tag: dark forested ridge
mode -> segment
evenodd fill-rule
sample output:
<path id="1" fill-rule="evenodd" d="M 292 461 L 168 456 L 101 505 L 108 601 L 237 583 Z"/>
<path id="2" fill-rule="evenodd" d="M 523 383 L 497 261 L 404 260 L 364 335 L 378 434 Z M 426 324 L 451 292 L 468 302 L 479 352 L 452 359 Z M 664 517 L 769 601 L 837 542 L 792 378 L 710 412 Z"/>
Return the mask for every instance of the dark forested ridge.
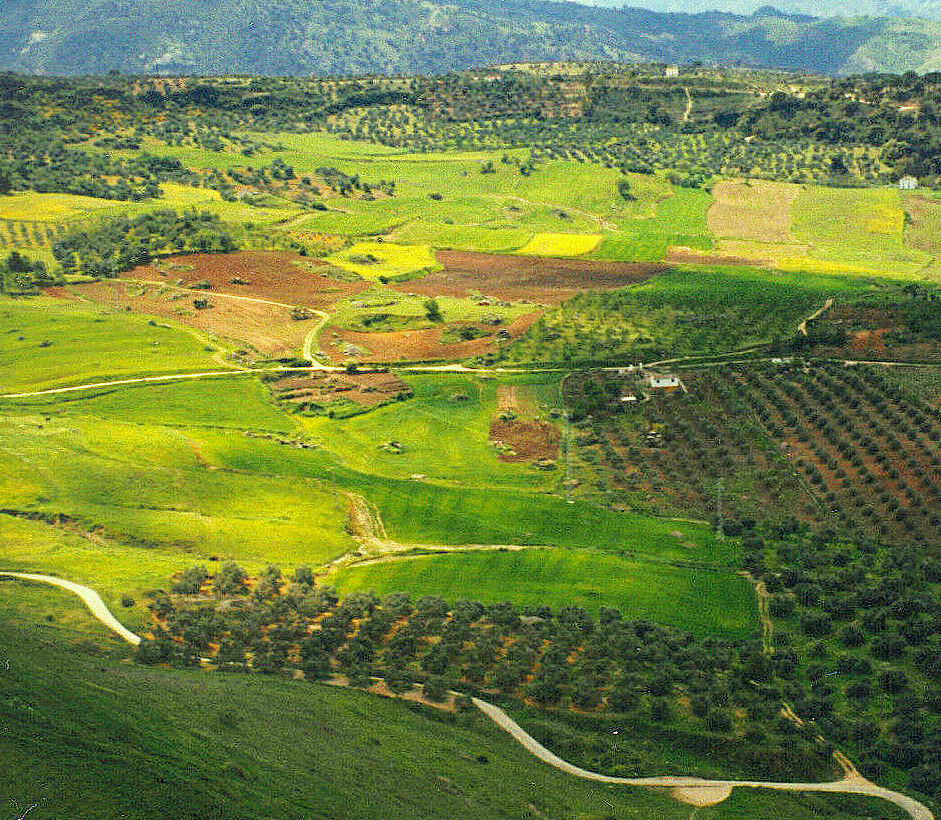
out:
<path id="1" fill-rule="evenodd" d="M 39 73 L 104 73 L 115 68 L 124 72 L 286 74 L 334 74 L 368 72 L 444 72 L 469 66 L 528 60 L 596 59 L 686 61 L 699 60 L 834 73 L 876 70 L 931 70 L 941 66 L 941 23 L 921 20 L 863 18 L 818 20 L 808 17 L 787 17 L 769 8 L 747 17 L 722 13 L 668 14 L 635 8 L 609 9 L 537 0 L 430 0 L 392 0 L 371 4 L 358 0 L 207 0 L 196 5 L 186 0 L 66 0 L 53 4 L 32 0 L 5 0 L 0 27 L 0 68 Z"/>

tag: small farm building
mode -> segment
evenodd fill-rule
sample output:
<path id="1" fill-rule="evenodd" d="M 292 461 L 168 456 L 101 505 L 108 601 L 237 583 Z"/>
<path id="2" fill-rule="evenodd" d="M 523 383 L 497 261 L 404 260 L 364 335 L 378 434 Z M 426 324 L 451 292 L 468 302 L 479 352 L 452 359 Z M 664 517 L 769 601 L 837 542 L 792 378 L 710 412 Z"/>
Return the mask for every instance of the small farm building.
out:
<path id="1" fill-rule="evenodd" d="M 666 69 L 665 74 L 666 78 L 679 78 L 679 67 L 676 65 L 669 65 Z"/>
<path id="2" fill-rule="evenodd" d="M 664 375 L 650 374 L 648 377 L 648 383 L 651 390 L 660 390 L 668 392 L 672 392 L 680 387 L 680 380 L 676 375 L 670 374 Z"/>
<path id="3" fill-rule="evenodd" d="M 904 176 L 899 181 L 899 189 L 904 190 L 914 190 L 918 188 L 918 181 L 916 177 L 912 176 Z"/>

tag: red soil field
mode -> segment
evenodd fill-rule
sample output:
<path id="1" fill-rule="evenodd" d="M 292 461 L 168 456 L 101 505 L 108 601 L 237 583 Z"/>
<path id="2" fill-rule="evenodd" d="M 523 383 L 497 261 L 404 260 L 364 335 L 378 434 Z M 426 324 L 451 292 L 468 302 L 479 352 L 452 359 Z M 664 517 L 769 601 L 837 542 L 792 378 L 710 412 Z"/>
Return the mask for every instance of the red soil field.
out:
<path id="1" fill-rule="evenodd" d="M 184 286 L 203 281 L 209 282 L 214 291 L 273 300 L 289 304 L 324 309 L 341 299 L 367 290 L 370 284 L 364 281 L 348 282 L 338 281 L 325 274 L 331 267 L 320 260 L 300 256 L 294 253 L 281 251 L 241 251 L 229 254 L 200 254 L 169 257 L 157 265 L 142 266 L 124 274 L 122 278 L 172 282 L 179 281 Z M 233 283 L 234 278 L 248 284 Z M 315 271 L 322 267 L 324 274 Z"/>
<path id="2" fill-rule="evenodd" d="M 420 330 L 388 332 L 360 332 L 330 327 L 320 336 L 320 349 L 335 362 L 354 361 L 363 362 L 430 361 L 465 359 L 495 351 L 498 345 L 496 334 L 472 340 L 444 344 L 441 340 L 443 328 Z M 534 324 L 541 314 L 535 312 L 521 317 L 504 328 L 513 340 Z M 353 345 L 365 351 L 362 355 L 345 356 L 345 345 Z"/>
<path id="3" fill-rule="evenodd" d="M 561 259 L 451 251 L 439 251 L 435 256 L 444 269 L 421 278 L 395 286 L 400 291 L 431 296 L 465 296 L 474 292 L 510 301 L 527 301 L 539 304 L 556 305 L 588 289 L 617 289 L 644 281 L 668 269 L 663 265 L 572 259 Z"/>
<path id="4" fill-rule="evenodd" d="M 307 374 L 292 374 L 267 384 L 278 400 L 290 405 L 315 404 L 327 404 L 343 399 L 365 407 L 373 407 L 388 403 L 401 396 L 408 397 L 412 392 L 408 384 L 391 373 L 358 373 L 354 374 L 314 372 Z"/>
<path id="5" fill-rule="evenodd" d="M 495 419 L 490 423 L 489 438 L 491 443 L 501 442 L 505 446 L 512 448 L 512 452 L 502 451 L 499 456 L 500 460 L 507 462 L 524 462 L 545 459 L 557 459 L 561 435 L 558 428 L 546 422 L 514 419 L 510 420 Z"/>

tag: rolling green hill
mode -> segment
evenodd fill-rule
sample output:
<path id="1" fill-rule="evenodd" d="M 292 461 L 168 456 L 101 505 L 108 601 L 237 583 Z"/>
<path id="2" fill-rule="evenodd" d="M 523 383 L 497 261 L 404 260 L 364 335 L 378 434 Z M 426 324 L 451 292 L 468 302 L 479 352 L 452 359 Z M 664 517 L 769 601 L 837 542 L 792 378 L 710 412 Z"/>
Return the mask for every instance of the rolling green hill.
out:
<path id="1" fill-rule="evenodd" d="M 330 74 L 357 72 L 443 72 L 470 66 L 520 61 L 574 59 L 691 61 L 698 60 L 835 73 L 869 70 L 929 70 L 941 65 L 937 49 L 941 23 L 870 18 L 816 20 L 808 17 L 787 17 L 771 10 L 747 17 L 718 13 L 666 14 L 635 8 L 607 9 L 538 0 L 432 0 L 395 0 L 377 5 L 349 0 L 271 0 L 214 0 L 195 6 L 185 0 L 120 0 L 65 0 L 52 4 L 29 0 L 10 0 L 0 21 L 0 68 L 39 73 L 102 73 L 107 71 L 179 73 Z"/>

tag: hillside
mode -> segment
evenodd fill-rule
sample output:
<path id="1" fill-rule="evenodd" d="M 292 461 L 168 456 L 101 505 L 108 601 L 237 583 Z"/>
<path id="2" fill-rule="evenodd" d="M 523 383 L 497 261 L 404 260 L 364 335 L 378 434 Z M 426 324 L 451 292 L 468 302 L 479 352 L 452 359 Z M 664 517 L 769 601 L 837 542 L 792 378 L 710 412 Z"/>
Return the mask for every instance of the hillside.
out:
<path id="1" fill-rule="evenodd" d="M 630 61 L 642 59 L 676 62 L 699 60 L 834 73 L 911 69 L 925 71 L 941 67 L 941 22 L 865 18 L 820 20 L 769 13 L 746 17 L 720 13 L 668 14 L 639 9 L 606 9 L 537 0 L 424 2 L 399 0 L 374 5 L 350 0 L 271 0 L 212 0 L 196 7 L 184 0 L 120 0 L 66 0 L 51 5 L 32 0 L 10 0 L 0 21 L 0 69 L 56 74 L 103 73 L 109 71 L 179 73 L 332 74 L 358 72 L 445 72 L 469 66 L 528 60 L 597 59 Z"/>
<path id="2" fill-rule="evenodd" d="M 775 0 L 769 4 L 766 0 L 635 0 L 637 6 L 660 12 L 672 12 L 683 11 L 692 13 L 718 10 L 729 13 L 748 15 L 770 6 L 789 14 L 805 14 L 820 17 L 835 17 L 846 16 L 849 11 L 855 14 L 883 17 L 903 17 L 941 19 L 941 3 L 936 0 L 860 0 L 849 8 L 844 0 Z M 591 5 L 618 7 L 623 4 L 618 0 L 592 0 Z"/>

